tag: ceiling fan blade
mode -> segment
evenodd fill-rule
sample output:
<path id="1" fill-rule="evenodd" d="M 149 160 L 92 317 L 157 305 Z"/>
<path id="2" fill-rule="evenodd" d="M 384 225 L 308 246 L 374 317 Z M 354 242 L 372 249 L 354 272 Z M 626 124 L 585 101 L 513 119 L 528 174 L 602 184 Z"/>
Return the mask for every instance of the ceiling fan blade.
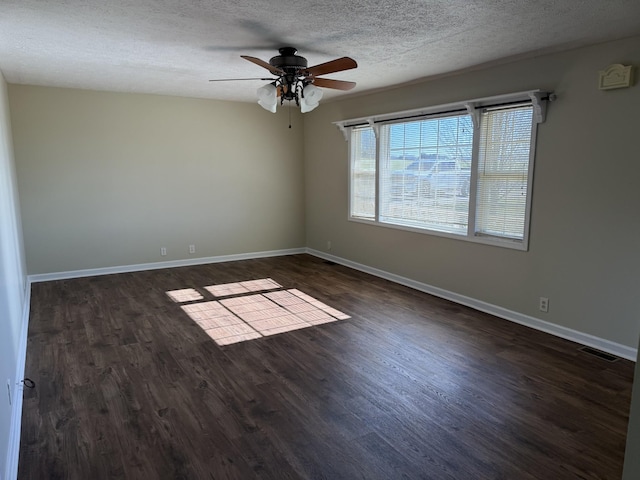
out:
<path id="1" fill-rule="evenodd" d="M 275 67 L 264 61 L 258 58 L 244 55 L 241 55 L 241 59 L 242 58 L 269 70 L 272 74 L 277 75 L 284 75 L 285 72 L 279 68 Z"/>
<path id="2" fill-rule="evenodd" d="M 357 68 L 357 64 L 356 61 L 348 57 L 343 57 L 324 63 L 310 67 L 301 72 L 307 75 L 317 76 L 341 71 Z"/>
<path id="3" fill-rule="evenodd" d="M 213 82 L 234 81 L 250 81 L 248 80 L 255 81 L 259 80 L 262 81 L 267 81 L 271 82 L 275 80 L 272 78 L 262 78 L 256 77 L 254 78 L 240 78 L 210 79 L 209 82 Z"/>
<path id="4" fill-rule="evenodd" d="M 240 81 L 251 80 L 272 81 L 275 79 L 271 78 L 259 78 L 255 77 L 257 78 L 237 78 L 231 79 L 233 78 L 225 79 L 210 79 L 209 82 L 231 81 Z"/>
<path id="5" fill-rule="evenodd" d="M 343 91 L 349 90 L 355 87 L 356 83 L 354 82 L 337 80 L 321 78 L 313 78 L 313 85 L 320 87 L 335 89 L 340 90 L 345 90 Z"/>

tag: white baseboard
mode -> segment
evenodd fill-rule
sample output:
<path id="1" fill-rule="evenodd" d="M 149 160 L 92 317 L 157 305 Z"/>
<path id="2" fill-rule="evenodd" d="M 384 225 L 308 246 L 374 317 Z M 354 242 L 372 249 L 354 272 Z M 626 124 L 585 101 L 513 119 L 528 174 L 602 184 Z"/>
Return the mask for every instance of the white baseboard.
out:
<path id="1" fill-rule="evenodd" d="M 31 285 L 28 280 L 25 287 L 24 303 L 17 356 L 16 370 L 12 392 L 13 403 L 12 405 L 8 447 L 7 453 L 5 479 L 10 480 L 17 479 L 18 473 L 18 468 L 20 444 L 21 426 L 23 399 L 23 385 L 22 381 L 25 377 L 25 368 L 28 332 L 30 309 Z"/>
<path id="2" fill-rule="evenodd" d="M 247 253 L 241 254 L 234 254 L 218 256 L 150 263 L 119 266 L 80 270 L 29 275 L 29 281 L 33 283 L 57 280 L 77 278 L 112 274 L 134 272 L 168 268 L 209 264 L 233 261 L 289 255 L 306 253 L 306 248 L 288 249 Z"/>
<path id="3" fill-rule="evenodd" d="M 635 362 L 638 354 L 637 348 L 630 347 L 552 323 L 479 300 L 368 266 L 310 248 L 297 248 L 291 249 L 257 252 L 161 262 L 51 273 L 30 275 L 28 279 L 30 283 L 111 274 L 216 263 L 306 253 L 347 266 L 354 269 L 407 286 L 426 293 L 446 299 L 513 322 L 588 346 L 592 347 Z"/>
<path id="4" fill-rule="evenodd" d="M 581 332 L 513 311 L 469 297 L 394 274 L 316 250 L 307 248 L 306 252 L 312 255 L 403 285 L 442 298 L 455 302 L 498 317 L 507 320 L 600 350 L 635 362 L 638 354 L 637 349 Z"/>

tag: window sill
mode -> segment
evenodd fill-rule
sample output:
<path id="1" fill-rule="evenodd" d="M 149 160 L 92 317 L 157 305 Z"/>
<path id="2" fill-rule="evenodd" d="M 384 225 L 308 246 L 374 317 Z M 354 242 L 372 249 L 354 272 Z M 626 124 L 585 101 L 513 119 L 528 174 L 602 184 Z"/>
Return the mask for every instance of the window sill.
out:
<path id="1" fill-rule="evenodd" d="M 370 226 L 387 228 L 409 232 L 446 238 L 462 241 L 481 244 L 498 247 L 522 251 L 528 251 L 528 242 L 488 236 L 471 236 L 464 234 L 458 234 L 428 229 L 395 224 L 391 223 L 377 221 L 360 217 L 350 217 L 347 219 L 351 222 L 365 224 Z"/>

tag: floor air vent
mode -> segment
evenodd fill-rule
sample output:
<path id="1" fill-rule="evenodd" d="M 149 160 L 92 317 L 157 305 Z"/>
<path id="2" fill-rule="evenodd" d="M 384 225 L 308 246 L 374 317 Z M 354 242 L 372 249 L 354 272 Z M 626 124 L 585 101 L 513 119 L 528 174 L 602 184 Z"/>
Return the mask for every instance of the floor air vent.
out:
<path id="1" fill-rule="evenodd" d="M 620 359 L 617 357 L 608 353 L 600 351 L 590 347 L 583 347 L 578 350 L 580 350 L 591 355 L 598 357 L 605 360 L 609 362 L 614 362 Z"/>

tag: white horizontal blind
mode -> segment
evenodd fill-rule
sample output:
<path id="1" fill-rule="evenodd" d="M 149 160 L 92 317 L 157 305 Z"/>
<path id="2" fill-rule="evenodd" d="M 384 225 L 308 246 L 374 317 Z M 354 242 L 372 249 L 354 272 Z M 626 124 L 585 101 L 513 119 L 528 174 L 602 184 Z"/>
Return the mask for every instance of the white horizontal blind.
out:
<path id="1" fill-rule="evenodd" d="M 375 220 L 376 186 L 376 141 L 373 129 L 370 127 L 363 128 L 354 128 L 350 136 L 351 150 L 350 175 L 350 216 L 356 218 Z"/>
<path id="2" fill-rule="evenodd" d="M 478 187 L 476 213 L 476 235 L 500 237 L 520 241 L 524 238 L 529 178 L 530 149 L 532 138 L 532 105 L 527 105 L 486 111 L 481 114 L 478 166 Z"/>
<path id="3" fill-rule="evenodd" d="M 470 115 L 453 115 L 380 125 L 380 222 L 466 235 L 468 221 L 470 173 L 473 139 L 473 126 Z"/>

